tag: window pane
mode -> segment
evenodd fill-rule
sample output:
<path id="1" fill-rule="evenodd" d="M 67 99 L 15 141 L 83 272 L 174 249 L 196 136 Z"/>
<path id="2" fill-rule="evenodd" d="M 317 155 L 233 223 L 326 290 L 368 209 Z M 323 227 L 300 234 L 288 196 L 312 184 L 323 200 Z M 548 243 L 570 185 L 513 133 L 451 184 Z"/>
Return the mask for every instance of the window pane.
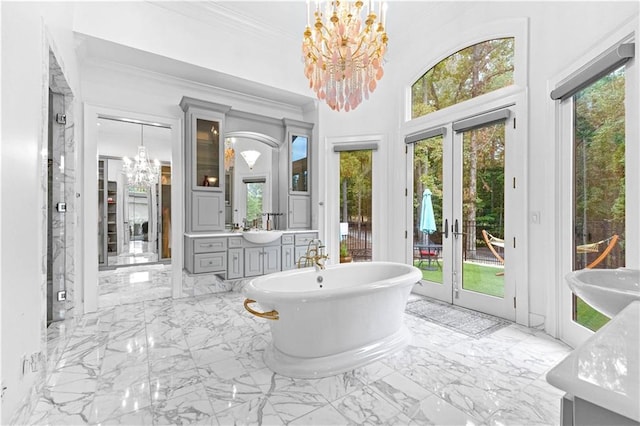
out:
<path id="1" fill-rule="evenodd" d="M 514 58 L 514 38 L 504 38 L 485 41 L 463 49 L 444 59 L 428 71 L 412 85 L 412 118 L 416 118 L 513 84 Z"/>
<path id="2" fill-rule="evenodd" d="M 219 187 L 220 173 L 219 145 L 218 122 L 201 119 L 196 119 L 196 126 L 197 141 L 196 148 L 196 186 L 202 186 Z"/>
<path id="3" fill-rule="evenodd" d="M 262 219 L 263 205 L 263 191 L 264 183 L 260 182 L 261 183 L 247 183 L 247 220 L 250 222 L 256 219 Z"/>
<path id="4" fill-rule="evenodd" d="M 625 88 L 624 67 L 616 70 L 574 95 L 574 245 L 574 270 L 585 268 L 598 268 L 609 269 L 625 266 L 624 240 L 625 224 Z M 595 331 L 607 322 L 607 318 L 574 296 L 574 321 Z M 611 249 L 608 254 L 604 251 L 611 245 Z M 617 242 L 614 236 L 618 236 Z"/>
<path id="5" fill-rule="evenodd" d="M 291 157 L 292 191 L 297 191 L 304 192 L 308 191 L 307 181 L 308 171 L 308 166 L 307 162 L 308 156 L 308 138 L 305 136 L 292 136 Z"/>
<path id="6" fill-rule="evenodd" d="M 353 261 L 372 261 L 372 150 L 359 150 L 357 151 L 340 151 L 340 223 L 348 223 L 348 228 L 341 231 L 347 233 L 341 236 L 341 256 L 346 252 L 352 257 Z"/>
<path id="7" fill-rule="evenodd" d="M 463 204 L 462 247 L 463 271 L 462 287 L 467 290 L 498 297 L 504 297 L 504 197 L 505 123 L 500 123 L 469 131 L 463 133 L 463 186 L 462 190 Z"/>
<path id="8" fill-rule="evenodd" d="M 442 253 L 442 238 L 441 229 L 443 229 L 443 136 L 439 135 L 417 142 L 414 146 L 414 181 L 413 218 L 414 228 L 413 232 L 414 264 L 422 270 L 423 279 L 435 283 L 442 284 L 443 280 L 442 269 L 443 264 Z M 430 209 L 434 213 L 431 217 Z"/>

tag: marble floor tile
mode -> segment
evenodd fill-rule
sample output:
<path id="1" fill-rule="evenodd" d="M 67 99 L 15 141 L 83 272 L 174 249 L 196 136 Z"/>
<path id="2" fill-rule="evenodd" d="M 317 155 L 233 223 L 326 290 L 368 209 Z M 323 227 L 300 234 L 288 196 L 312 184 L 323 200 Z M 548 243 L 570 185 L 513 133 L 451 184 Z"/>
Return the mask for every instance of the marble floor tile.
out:
<path id="1" fill-rule="evenodd" d="M 146 379 L 138 383 L 134 383 L 127 387 L 118 389 L 112 389 L 96 392 L 91 410 L 90 423 L 100 423 L 108 419 L 120 417 L 129 413 L 134 413 L 142 409 L 151 405 L 151 401 L 149 389 L 149 384 Z"/>
<path id="2" fill-rule="evenodd" d="M 294 426 L 321 425 L 347 426 L 351 423 L 331 405 L 326 405 L 296 419 L 287 424 Z"/>
<path id="3" fill-rule="evenodd" d="M 430 395 L 415 405 L 406 413 L 416 424 L 423 425 L 459 425 L 474 426 L 481 425 L 482 422 L 474 418 L 435 395 Z"/>
<path id="4" fill-rule="evenodd" d="M 364 387 L 351 393 L 340 399 L 332 403 L 332 404 L 340 413 L 351 421 L 357 424 L 363 424 L 367 423 L 376 424 L 386 424 L 401 412 L 400 408 L 393 405 L 372 389 L 368 387 Z"/>
<path id="5" fill-rule="evenodd" d="M 201 392 L 204 388 L 199 372 L 195 369 L 171 373 L 167 375 L 159 376 L 150 380 L 150 393 L 152 402 L 164 401 L 195 392 Z"/>
<path id="6" fill-rule="evenodd" d="M 251 400 L 240 405 L 238 405 L 217 414 L 217 420 L 220 425 L 235 425 L 239 426 L 250 425 L 277 426 L 281 426 L 285 425 L 284 421 L 280 418 L 271 405 L 266 397 L 262 396 Z M 313 423 L 299 423 L 308 425 Z"/>
<path id="7" fill-rule="evenodd" d="M 400 409 L 403 413 L 407 414 L 415 409 L 419 402 L 432 394 L 427 390 L 402 374 L 395 372 L 369 385 L 373 389 L 387 400 Z"/>
<path id="8" fill-rule="evenodd" d="M 218 424 L 209 398 L 204 390 L 199 390 L 186 394 L 177 396 L 167 400 L 157 401 L 153 403 L 153 424 L 158 425 L 183 425 L 187 424 L 210 425 Z"/>
<path id="9" fill-rule="evenodd" d="M 211 281 L 192 279 L 190 298 L 146 298 L 153 288 L 151 281 L 170 279 L 170 270 L 161 265 L 137 266 L 101 272 L 101 301 L 113 297 L 113 306 L 100 305 L 99 311 L 52 329 L 50 354 L 57 360 L 49 366 L 45 383 L 28 424 L 75 424 L 157 425 L 168 424 L 237 425 L 459 425 L 558 425 L 561 392 L 546 383 L 544 374 L 570 352 L 571 348 L 540 331 L 512 324 L 478 340 L 410 315 L 405 315 L 405 324 L 412 334 L 411 344 L 401 351 L 349 372 L 318 379 L 292 379 L 272 372 L 264 363 L 263 355 L 271 340 L 269 322 L 249 315 L 242 306 L 244 296 L 239 291 L 219 292 L 222 288 L 241 288 L 241 283 L 218 283 L 213 291 Z"/>

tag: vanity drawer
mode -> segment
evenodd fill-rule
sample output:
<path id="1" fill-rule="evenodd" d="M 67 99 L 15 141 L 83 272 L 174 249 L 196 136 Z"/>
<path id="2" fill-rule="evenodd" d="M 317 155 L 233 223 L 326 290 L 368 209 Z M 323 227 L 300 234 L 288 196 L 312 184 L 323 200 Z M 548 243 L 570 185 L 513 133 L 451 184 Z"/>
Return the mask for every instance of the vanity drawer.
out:
<path id="1" fill-rule="evenodd" d="M 317 234 L 313 233 L 305 234 L 307 233 L 303 234 L 296 234 L 295 237 L 295 245 L 298 246 L 304 245 L 305 246 L 309 244 L 312 240 L 317 238 Z"/>
<path id="2" fill-rule="evenodd" d="M 197 239 L 194 239 L 194 253 L 208 253 L 213 252 L 226 251 L 227 247 L 227 238 L 201 238 Z"/>
<path id="3" fill-rule="evenodd" d="M 230 248 L 241 248 L 243 245 L 243 237 L 229 237 L 228 242 L 229 249 Z"/>
<path id="4" fill-rule="evenodd" d="M 198 254 L 194 256 L 194 273 L 221 272 L 225 272 L 227 268 L 227 253 L 225 252 L 218 253 Z"/>
<path id="5" fill-rule="evenodd" d="M 284 245 L 293 245 L 294 243 L 294 236 L 293 234 L 289 234 L 287 235 L 283 235 L 281 238 L 281 244 Z"/>

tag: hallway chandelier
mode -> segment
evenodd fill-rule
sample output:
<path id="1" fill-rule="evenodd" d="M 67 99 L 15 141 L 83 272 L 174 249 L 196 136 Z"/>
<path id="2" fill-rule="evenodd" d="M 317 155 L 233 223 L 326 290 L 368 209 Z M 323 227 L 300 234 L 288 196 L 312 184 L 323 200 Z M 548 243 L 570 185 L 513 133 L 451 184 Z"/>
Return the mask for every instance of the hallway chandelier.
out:
<path id="1" fill-rule="evenodd" d="M 144 125 L 141 125 L 141 143 L 138 149 L 138 153 L 132 160 L 127 157 L 123 158 L 124 165 L 123 170 L 127 177 L 128 184 L 130 188 L 135 188 L 143 190 L 157 183 L 160 170 L 160 164 L 157 159 L 150 163 L 146 149 L 144 146 Z"/>
<path id="2" fill-rule="evenodd" d="M 305 68 L 305 75 L 309 80 L 310 86 L 320 100 L 325 100 L 331 109 L 338 111 L 354 109 L 376 89 L 378 80 L 383 76 L 383 61 L 388 39 L 385 29 L 386 11 L 386 2 L 369 0 L 366 9 L 363 1 L 327 1 L 323 13 L 321 2 L 317 0 L 315 10 L 312 17 L 309 0 L 307 0 L 307 24 L 302 45 Z M 314 20 L 313 30 L 309 23 Z"/>

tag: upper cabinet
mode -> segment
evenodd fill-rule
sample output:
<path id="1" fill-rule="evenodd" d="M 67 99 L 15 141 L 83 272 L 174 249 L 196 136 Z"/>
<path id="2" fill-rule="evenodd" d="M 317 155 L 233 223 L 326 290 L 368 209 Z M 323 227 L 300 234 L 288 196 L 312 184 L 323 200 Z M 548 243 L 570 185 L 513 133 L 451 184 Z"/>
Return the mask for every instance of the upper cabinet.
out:
<path id="1" fill-rule="evenodd" d="M 194 114 L 192 117 L 193 134 L 195 137 L 192 141 L 195 145 L 193 162 L 194 166 L 192 176 L 194 189 L 200 187 L 199 189 L 220 189 L 223 177 L 222 170 L 223 161 L 221 161 L 222 156 L 221 152 L 220 133 L 221 122 L 216 120 L 212 120 L 199 117 Z"/>
<path id="2" fill-rule="evenodd" d="M 185 180 L 186 232 L 200 232 L 223 231 L 225 226 L 224 213 L 224 178 L 224 134 L 225 114 L 230 110 L 229 106 L 204 101 L 187 97 L 183 97 L 179 104 L 185 113 L 185 174 L 189 177 Z"/>
<path id="3" fill-rule="evenodd" d="M 287 141 L 287 174 L 288 196 L 285 204 L 281 203 L 282 207 L 287 209 L 287 229 L 309 229 L 311 225 L 311 167 L 310 155 L 313 124 L 296 120 L 284 119 Z"/>
<path id="4" fill-rule="evenodd" d="M 286 118 L 280 119 L 247 112 L 234 110 L 229 106 L 183 96 L 180 105 L 185 114 L 184 158 L 185 162 L 185 233 L 219 232 L 235 223 L 256 222 L 266 228 L 269 219 L 271 226 L 281 229 L 310 229 L 311 223 L 312 130 L 315 124 Z M 253 153 L 253 162 L 248 159 Z"/>

